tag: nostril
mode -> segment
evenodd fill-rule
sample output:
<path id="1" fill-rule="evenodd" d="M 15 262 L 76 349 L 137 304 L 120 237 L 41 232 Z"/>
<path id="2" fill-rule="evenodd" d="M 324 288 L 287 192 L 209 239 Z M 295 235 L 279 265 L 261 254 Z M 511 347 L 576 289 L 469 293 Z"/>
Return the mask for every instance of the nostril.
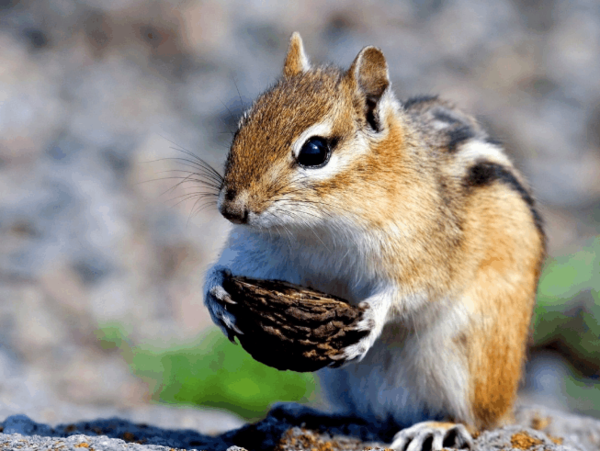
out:
<path id="1" fill-rule="evenodd" d="M 235 198 L 237 194 L 235 190 L 236 189 L 228 189 L 225 194 L 225 196 L 226 200 L 231 201 L 233 201 Z"/>
<path id="2" fill-rule="evenodd" d="M 242 223 L 247 223 L 248 221 L 248 210 L 249 209 L 245 208 L 244 209 L 242 212 L 241 219 Z"/>

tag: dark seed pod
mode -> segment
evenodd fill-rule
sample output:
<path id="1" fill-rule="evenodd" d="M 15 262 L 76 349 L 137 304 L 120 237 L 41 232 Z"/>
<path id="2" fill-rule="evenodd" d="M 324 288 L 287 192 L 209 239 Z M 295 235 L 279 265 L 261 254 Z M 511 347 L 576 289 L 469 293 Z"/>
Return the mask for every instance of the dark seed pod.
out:
<path id="1" fill-rule="evenodd" d="M 368 331 L 357 331 L 356 327 L 362 316 L 364 309 L 350 304 L 346 301 L 320 292 L 281 281 L 251 279 L 240 277 L 228 277 L 224 282 L 223 286 L 236 304 L 227 304 L 227 308 L 236 318 L 236 325 L 244 335 L 236 335 L 242 347 L 257 361 L 278 369 L 305 372 L 315 371 L 328 365 L 341 363 L 340 358 L 344 348 L 355 343 L 368 334 Z"/>

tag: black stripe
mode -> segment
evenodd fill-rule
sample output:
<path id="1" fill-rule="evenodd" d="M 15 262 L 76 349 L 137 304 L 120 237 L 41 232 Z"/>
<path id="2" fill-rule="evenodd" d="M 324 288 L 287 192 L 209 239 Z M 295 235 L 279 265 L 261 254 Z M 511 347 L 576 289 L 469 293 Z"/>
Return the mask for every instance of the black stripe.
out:
<path id="1" fill-rule="evenodd" d="M 447 143 L 448 151 L 452 153 L 456 151 L 458 145 L 475 137 L 475 131 L 471 127 L 467 125 L 462 125 L 464 126 L 456 127 L 451 129 L 446 132 L 449 138 L 448 145 Z"/>
<path id="2" fill-rule="evenodd" d="M 438 100 L 438 96 L 436 95 L 421 95 L 423 96 L 418 96 L 412 97 L 403 102 L 404 109 L 408 109 L 417 104 L 422 103 Z"/>
<path id="3" fill-rule="evenodd" d="M 543 221 L 535 207 L 535 201 L 529 192 L 519 181 L 511 171 L 511 170 L 499 164 L 486 161 L 480 161 L 470 168 L 465 181 L 467 187 L 473 187 L 488 186 L 495 182 L 503 183 L 511 188 L 518 193 L 528 206 L 532 215 L 535 224 L 541 234 L 544 235 L 543 228 Z"/>
<path id="4" fill-rule="evenodd" d="M 464 125 L 465 125 L 463 122 L 446 111 L 441 109 L 434 109 L 433 114 L 434 118 L 440 121 L 445 122 L 449 124 L 455 124 L 460 123 Z"/>

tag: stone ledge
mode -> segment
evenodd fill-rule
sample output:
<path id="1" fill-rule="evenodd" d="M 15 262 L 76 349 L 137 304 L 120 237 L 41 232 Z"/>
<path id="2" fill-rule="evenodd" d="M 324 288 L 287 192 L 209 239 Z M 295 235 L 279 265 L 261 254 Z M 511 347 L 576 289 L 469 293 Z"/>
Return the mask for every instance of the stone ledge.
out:
<path id="1" fill-rule="evenodd" d="M 35 422 L 23 415 L 16 415 L 6 418 L 0 425 L 0 450 L 28 449 L 45 450 L 55 449 L 81 451 L 86 449 L 99 451 L 126 450 L 140 451 L 147 450 L 239 450 L 244 448 L 250 450 L 302 451 L 306 450 L 349 451 L 385 449 L 385 445 L 377 440 L 383 437 L 389 438 L 389 434 L 373 431 L 367 424 L 347 422 L 338 417 L 318 413 L 308 408 L 300 407 L 296 409 L 274 409 L 264 420 L 215 436 L 204 435 L 190 429 L 176 430 L 164 429 L 144 424 L 137 424 L 118 418 L 103 419 L 51 426 Z M 595 451 L 600 449 L 600 421 L 592 418 L 578 416 L 541 407 L 523 407 L 516 412 L 517 424 L 480 434 L 475 441 L 475 451 L 502 450 L 561 451 Z M 311 420 L 307 420 L 311 413 L 315 413 Z"/>

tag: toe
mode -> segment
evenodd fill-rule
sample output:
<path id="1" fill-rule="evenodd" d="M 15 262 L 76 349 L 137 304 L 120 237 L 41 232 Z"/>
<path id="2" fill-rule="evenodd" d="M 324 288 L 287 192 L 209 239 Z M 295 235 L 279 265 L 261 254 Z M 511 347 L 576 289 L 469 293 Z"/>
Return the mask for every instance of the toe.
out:
<path id="1" fill-rule="evenodd" d="M 472 437 L 464 425 L 460 424 L 450 429 L 446 432 L 444 441 L 449 438 L 453 438 L 453 446 L 460 449 L 466 448 L 473 449 L 473 444 Z"/>
<path id="2" fill-rule="evenodd" d="M 391 446 L 392 450 L 401 451 L 405 450 L 407 446 L 411 441 L 417 434 L 420 427 L 420 423 L 416 425 L 402 430 L 395 435 Z"/>
<path id="3" fill-rule="evenodd" d="M 432 431 L 425 430 L 418 433 L 410 442 L 406 451 L 422 451 L 424 447 L 425 442 L 432 437 Z"/>
<path id="4" fill-rule="evenodd" d="M 444 447 L 444 441 L 445 435 L 443 431 L 437 430 L 433 433 L 433 438 L 432 445 L 431 447 L 432 451 L 439 451 L 443 449 Z"/>
<path id="5" fill-rule="evenodd" d="M 410 440 L 406 437 L 402 436 L 402 437 L 395 438 L 394 442 L 390 446 L 392 450 L 398 451 L 404 451 L 407 445 Z"/>
<path id="6" fill-rule="evenodd" d="M 235 317 L 231 313 L 227 312 L 226 308 L 218 312 L 217 316 L 220 322 L 228 331 L 227 335 L 233 334 L 235 331 L 235 334 L 243 335 L 243 333 L 235 323 Z"/>

